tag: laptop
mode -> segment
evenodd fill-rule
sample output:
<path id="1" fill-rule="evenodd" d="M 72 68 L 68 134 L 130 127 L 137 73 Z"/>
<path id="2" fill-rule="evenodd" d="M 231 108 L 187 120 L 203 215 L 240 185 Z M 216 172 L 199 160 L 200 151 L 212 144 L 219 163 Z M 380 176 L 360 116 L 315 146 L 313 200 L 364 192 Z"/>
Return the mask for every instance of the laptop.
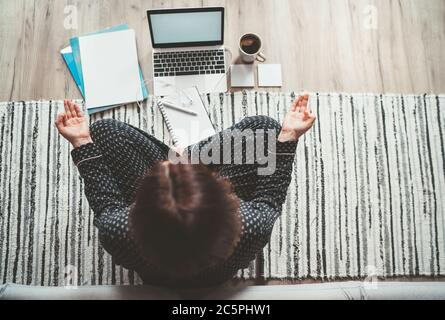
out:
<path id="1" fill-rule="evenodd" d="M 226 60 L 224 46 L 224 8 L 220 7 L 206 8 L 167 9 L 155 10 L 148 10 L 147 12 L 153 50 L 153 84 L 155 96 L 166 96 L 174 94 L 181 90 L 196 86 L 200 93 L 227 92 Z"/>

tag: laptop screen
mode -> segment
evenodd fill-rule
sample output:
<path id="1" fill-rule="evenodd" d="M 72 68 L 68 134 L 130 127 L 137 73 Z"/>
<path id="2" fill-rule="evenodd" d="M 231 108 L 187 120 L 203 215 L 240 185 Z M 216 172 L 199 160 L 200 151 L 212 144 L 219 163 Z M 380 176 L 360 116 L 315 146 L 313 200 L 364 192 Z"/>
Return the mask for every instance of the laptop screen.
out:
<path id="1" fill-rule="evenodd" d="M 219 45 L 223 44 L 224 32 L 224 8 L 201 8 L 197 9 L 182 9 L 160 10 L 151 10 L 147 11 L 153 47 L 158 48 L 187 47 L 190 46 L 200 46 Z"/>

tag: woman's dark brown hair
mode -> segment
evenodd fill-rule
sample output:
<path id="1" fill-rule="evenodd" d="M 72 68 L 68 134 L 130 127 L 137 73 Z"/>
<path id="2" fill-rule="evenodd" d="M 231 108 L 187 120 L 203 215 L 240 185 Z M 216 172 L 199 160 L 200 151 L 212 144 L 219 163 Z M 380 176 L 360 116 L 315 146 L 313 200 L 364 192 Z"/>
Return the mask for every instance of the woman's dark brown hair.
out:
<path id="1" fill-rule="evenodd" d="M 172 276 L 181 278 L 193 275 L 226 259 L 232 254 L 241 233 L 241 221 L 239 211 L 239 200 L 233 192 L 230 183 L 202 165 L 176 164 L 165 162 L 155 165 L 140 182 L 135 204 L 130 214 L 130 221 L 135 231 L 135 236 L 144 254 L 148 260 L 165 272 Z"/>

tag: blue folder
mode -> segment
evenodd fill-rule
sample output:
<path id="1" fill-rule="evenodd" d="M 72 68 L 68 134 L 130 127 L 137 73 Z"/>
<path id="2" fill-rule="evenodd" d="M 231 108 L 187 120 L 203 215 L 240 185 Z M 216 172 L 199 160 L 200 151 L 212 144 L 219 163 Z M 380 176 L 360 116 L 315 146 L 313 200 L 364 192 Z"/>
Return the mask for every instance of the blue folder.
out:
<path id="1" fill-rule="evenodd" d="M 83 86 L 83 84 L 78 72 L 77 69 L 72 52 L 70 53 L 61 53 L 68 68 L 73 78 L 81 93 L 82 97 L 84 97 Z"/>
<path id="2" fill-rule="evenodd" d="M 79 89 L 83 97 L 85 97 L 84 90 L 84 86 L 82 68 L 80 52 L 79 41 L 78 37 L 70 38 L 70 42 L 72 53 L 68 53 L 62 54 L 67 66 L 71 73 L 75 82 Z M 114 27 L 109 28 L 93 33 L 87 34 L 90 35 L 125 30 L 129 29 L 128 25 L 119 25 Z M 141 84 L 142 94 L 144 99 L 148 97 L 148 93 L 143 77 L 142 71 L 139 66 L 139 71 L 141 80 Z M 93 108 L 88 110 L 88 114 L 96 113 L 110 109 L 115 106 L 108 106 L 104 107 Z"/>

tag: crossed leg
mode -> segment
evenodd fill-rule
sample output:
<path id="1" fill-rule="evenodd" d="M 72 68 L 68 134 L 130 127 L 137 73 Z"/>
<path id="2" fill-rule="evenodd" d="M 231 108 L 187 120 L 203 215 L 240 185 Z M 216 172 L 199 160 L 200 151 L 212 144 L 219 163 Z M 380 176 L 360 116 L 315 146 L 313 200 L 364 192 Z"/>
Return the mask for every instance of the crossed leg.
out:
<path id="1" fill-rule="evenodd" d="M 205 141 L 203 141 L 187 149 L 190 158 L 200 158 L 204 154 L 210 154 L 216 150 L 219 150 L 220 157 L 218 163 L 213 163 L 208 164 L 211 169 L 220 173 L 221 176 L 228 178 L 231 182 L 237 195 L 244 200 L 249 200 L 252 198 L 257 186 L 258 174 L 258 170 L 260 165 L 257 152 L 247 147 L 251 142 L 255 149 L 257 145 L 255 141 L 262 134 L 264 138 L 264 151 L 266 151 L 268 144 L 268 133 L 271 132 L 275 139 L 281 130 L 280 124 L 275 120 L 266 116 L 253 116 L 244 119 L 232 127 L 216 135 Z M 226 150 L 230 150 L 230 155 L 224 154 Z M 238 162 L 241 157 L 241 163 Z"/>

